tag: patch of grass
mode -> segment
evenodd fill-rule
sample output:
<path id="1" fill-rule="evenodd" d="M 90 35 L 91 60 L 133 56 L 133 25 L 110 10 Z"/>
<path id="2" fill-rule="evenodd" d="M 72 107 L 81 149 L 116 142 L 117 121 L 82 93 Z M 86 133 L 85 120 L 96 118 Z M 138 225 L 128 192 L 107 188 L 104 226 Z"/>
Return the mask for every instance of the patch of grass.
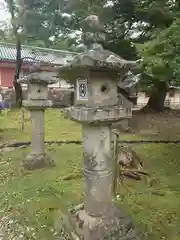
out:
<path id="1" fill-rule="evenodd" d="M 180 204 L 179 200 L 180 194 L 180 185 L 179 181 L 180 173 L 180 168 L 178 158 L 180 151 L 180 146 L 176 145 L 154 145 L 147 145 L 135 147 L 136 150 L 143 161 L 147 170 L 150 174 L 149 184 L 145 181 L 135 183 L 128 180 L 126 187 L 120 187 L 119 190 L 121 198 L 120 201 L 133 215 L 133 217 L 137 226 L 144 234 L 145 239 L 150 240 L 158 240 L 162 239 L 173 240 L 179 240 L 180 232 L 180 214 L 179 210 Z M 164 193 L 164 196 L 152 195 L 153 191 Z"/>
<path id="2" fill-rule="evenodd" d="M 81 126 L 67 119 L 65 119 L 63 113 L 59 110 L 53 109 L 55 110 L 51 110 L 47 109 L 45 113 L 45 140 L 57 140 L 61 139 L 66 140 L 80 140 L 81 138 Z M 1 122 L 0 131 L 0 135 L 1 141 L 12 141 L 29 141 L 31 137 L 31 130 L 30 115 L 29 111 L 25 111 L 25 128 L 23 133 L 21 130 L 21 121 L 22 123 L 21 111 L 15 110 L 13 110 L 9 112 L 7 116 L 0 114 L 0 124 Z"/>
<path id="3" fill-rule="evenodd" d="M 3 155 L 0 160 L 0 205 L 1 215 L 11 212 L 15 218 L 23 225 L 33 228 L 38 240 L 54 240 L 52 229 L 58 224 L 57 220 L 58 210 L 79 202 L 83 200 L 83 182 L 79 174 L 82 163 L 82 151 L 81 146 L 73 145 L 63 145 L 59 146 L 53 145 L 45 148 L 48 153 L 56 162 L 57 166 L 52 169 L 47 169 L 30 172 L 26 172 L 21 169 L 21 161 L 28 153 L 29 149 L 16 150 Z M 140 156 L 151 176 L 147 183 L 146 181 L 137 182 L 126 180 L 124 186 L 119 186 L 120 199 L 118 203 L 123 205 L 126 209 L 133 217 L 138 229 L 143 233 L 145 240 L 179 240 L 180 232 L 180 200 L 180 167 L 179 163 L 180 145 L 175 145 L 152 144 L 150 145 L 140 145 L 134 147 Z M 63 118 L 62 113 L 58 110 L 48 110 L 46 113 L 45 124 L 47 140 L 54 140 L 65 139 L 77 140 L 81 139 L 81 130 L 80 126 L 73 122 Z M 26 126 L 24 134 L 20 132 L 20 122 L 21 118 L 18 111 L 8 113 L 8 116 L 0 116 L 1 126 L 0 136 L 3 136 L 3 141 L 26 140 L 30 140 L 30 124 L 28 114 L 26 112 Z M 141 136 L 135 135 L 122 135 L 120 139 L 141 139 Z M 162 191 L 166 196 L 157 196 L 150 193 L 155 190 Z M 69 175 L 76 176 L 77 173 L 77 178 L 65 182 L 64 177 Z"/>
<path id="4" fill-rule="evenodd" d="M 64 177 L 72 173 L 77 173 L 81 167 L 81 147 L 74 145 L 71 146 L 67 145 L 59 147 L 56 146 L 47 148 L 48 155 L 56 160 L 56 167 L 53 169 L 45 169 L 32 172 L 26 172 L 21 169 L 21 161 L 28 153 L 29 149 L 18 150 L 5 154 L 0 163 L 0 171 L 2 171 L 0 189 L 0 209 L 3 209 L 2 214 L 9 212 L 9 211 L 13 213 L 15 219 L 18 219 L 21 225 L 33 228 L 38 239 L 43 240 L 49 240 L 53 239 L 52 229 L 55 228 L 58 210 L 66 208 L 71 205 L 79 202 L 82 198 L 82 179 L 80 178 L 68 181 L 63 180 Z"/>

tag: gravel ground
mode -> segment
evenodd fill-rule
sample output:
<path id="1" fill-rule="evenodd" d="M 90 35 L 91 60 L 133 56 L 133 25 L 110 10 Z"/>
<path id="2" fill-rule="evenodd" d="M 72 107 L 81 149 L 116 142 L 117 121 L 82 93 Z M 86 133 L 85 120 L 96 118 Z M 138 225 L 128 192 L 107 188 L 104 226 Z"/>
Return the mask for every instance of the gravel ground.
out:
<path id="1" fill-rule="evenodd" d="M 10 215 L 4 216 L 0 218 L 0 240 L 34 240 L 39 238 L 36 235 L 35 229 L 31 228 L 26 226 L 26 227 L 20 225 L 17 220 L 13 220 L 11 214 Z M 54 240 L 70 240 L 70 238 L 66 232 L 64 230 L 62 228 L 59 234 L 53 234 L 54 236 Z M 43 240 L 47 240 L 49 239 L 45 239 Z"/>
<path id="2" fill-rule="evenodd" d="M 35 229 L 27 227 L 26 228 L 20 225 L 19 225 L 18 221 L 14 220 L 13 220 L 11 215 L 7 215 L 0 218 L 0 240 L 19 240 L 36 239 Z M 33 237 L 28 237 L 31 235 Z"/>

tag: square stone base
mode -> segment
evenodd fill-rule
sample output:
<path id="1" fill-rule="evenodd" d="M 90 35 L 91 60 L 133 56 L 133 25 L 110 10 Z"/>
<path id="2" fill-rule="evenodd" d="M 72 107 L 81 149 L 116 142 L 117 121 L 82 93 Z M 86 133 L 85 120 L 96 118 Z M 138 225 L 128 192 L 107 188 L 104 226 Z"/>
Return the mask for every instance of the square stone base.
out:
<path id="1" fill-rule="evenodd" d="M 48 154 L 30 154 L 24 159 L 23 163 L 23 167 L 27 170 L 32 170 L 44 168 L 48 168 L 55 167 L 55 163 L 54 160 L 53 160 L 46 155 Z"/>
<path id="2" fill-rule="evenodd" d="M 117 205 L 113 204 L 108 214 L 102 218 L 94 217 L 88 215 L 84 209 L 83 204 L 77 206 L 73 209 L 69 210 L 69 216 L 63 216 L 63 221 L 65 229 L 68 231 L 69 236 L 68 240 L 70 239 L 75 240 L 140 240 L 140 239 L 134 229 L 133 223 L 131 218 L 124 215 L 122 211 Z"/>

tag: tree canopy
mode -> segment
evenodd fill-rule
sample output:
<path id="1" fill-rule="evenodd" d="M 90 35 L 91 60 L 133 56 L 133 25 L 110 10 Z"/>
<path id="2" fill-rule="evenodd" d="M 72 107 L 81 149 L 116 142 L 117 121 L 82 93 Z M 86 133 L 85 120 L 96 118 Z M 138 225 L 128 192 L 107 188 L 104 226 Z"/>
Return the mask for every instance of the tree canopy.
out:
<path id="1" fill-rule="evenodd" d="M 17 32 L 21 37 L 21 41 L 28 44 L 70 50 L 75 51 L 78 44 L 81 43 L 78 32 L 81 32 L 81 21 L 90 14 L 97 14 L 102 22 L 105 26 L 107 39 L 103 46 L 127 59 L 132 60 L 141 58 L 145 61 L 139 66 L 142 73 L 143 84 L 149 87 L 152 91 L 158 92 L 159 85 L 163 86 L 167 90 L 168 83 L 172 80 L 177 83 L 179 82 L 180 70 L 180 61 L 179 57 L 180 45 L 180 38 L 178 32 L 178 26 L 180 22 L 179 12 L 180 6 L 179 1 L 169 0 L 125 0 L 127 1 L 117 0 L 108 1 L 106 0 L 59 0 L 6 0 L 13 19 L 12 24 L 15 28 Z"/>

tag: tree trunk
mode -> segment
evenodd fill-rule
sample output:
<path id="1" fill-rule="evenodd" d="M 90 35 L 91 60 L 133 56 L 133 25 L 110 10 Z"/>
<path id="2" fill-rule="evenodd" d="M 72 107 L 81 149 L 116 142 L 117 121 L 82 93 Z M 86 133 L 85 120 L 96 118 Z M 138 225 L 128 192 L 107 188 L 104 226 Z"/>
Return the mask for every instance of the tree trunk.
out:
<path id="1" fill-rule="evenodd" d="M 15 71 L 13 84 L 14 86 L 16 96 L 16 100 L 17 106 L 21 107 L 22 105 L 22 96 L 23 98 L 22 89 L 20 83 L 18 83 L 19 76 L 20 74 L 22 61 L 21 56 L 21 41 L 20 36 L 18 32 L 18 30 L 20 26 L 18 26 L 14 23 L 16 22 L 15 15 L 15 4 L 13 0 L 10 0 L 6 1 L 8 5 L 9 11 L 11 15 L 11 22 L 13 30 L 14 35 L 16 38 L 16 69 Z"/>
<path id="2" fill-rule="evenodd" d="M 16 103 L 18 107 L 21 107 L 22 105 L 22 99 L 23 97 L 22 88 L 19 82 L 18 81 L 21 69 L 21 62 L 22 64 L 21 55 L 21 42 L 20 38 L 17 32 L 16 39 L 16 53 L 17 51 L 16 60 L 16 68 L 15 72 L 13 85 L 14 85 L 16 97 Z"/>
<path id="3" fill-rule="evenodd" d="M 168 90 L 167 84 L 164 82 L 159 82 L 156 86 L 156 91 L 152 92 L 152 94 L 151 94 L 147 104 L 144 108 L 144 110 L 152 110 L 158 112 L 163 112 L 165 108 L 164 105 L 165 100 Z"/>

